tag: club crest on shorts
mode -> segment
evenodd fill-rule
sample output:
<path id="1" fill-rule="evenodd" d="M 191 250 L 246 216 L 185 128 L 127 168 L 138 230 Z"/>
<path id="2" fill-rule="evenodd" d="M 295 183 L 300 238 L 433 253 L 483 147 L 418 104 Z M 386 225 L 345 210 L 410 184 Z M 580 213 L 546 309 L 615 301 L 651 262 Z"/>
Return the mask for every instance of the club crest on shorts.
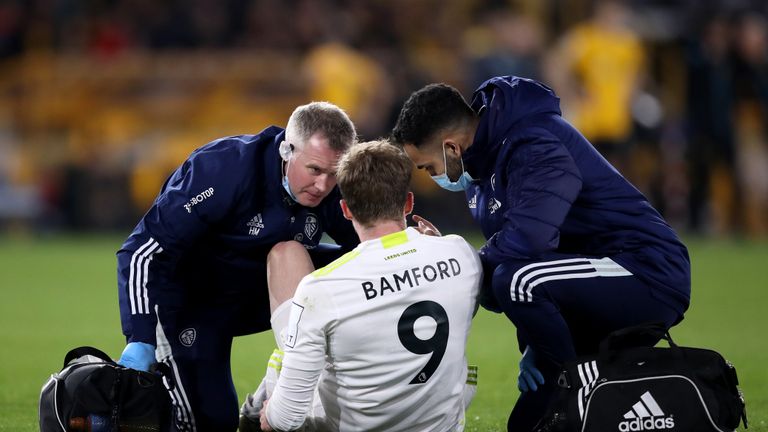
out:
<path id="1" fill-rule="evenodd" d="M 196 330 L 193 328 L 189 328 L 182 331 L 179 336 L 179 339 L 182 345 L 189 347 L 195 342 L 196 338 Z"/>
<path id="2" fill-rule="evenodd" d="M 308 214 L 305 221 L 304 232 L 306 234 L 307 238 L 311 240 L 318 230 L 319 226 L 317 217 L 313 214 Z"/>

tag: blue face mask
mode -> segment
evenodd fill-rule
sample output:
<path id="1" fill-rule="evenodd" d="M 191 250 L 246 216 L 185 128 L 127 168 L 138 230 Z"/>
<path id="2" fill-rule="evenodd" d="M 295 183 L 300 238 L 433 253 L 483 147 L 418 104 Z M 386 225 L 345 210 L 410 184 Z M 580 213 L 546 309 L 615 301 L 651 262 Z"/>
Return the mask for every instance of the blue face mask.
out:
<path id="1" fill-rule="evenodd" d="M 282 185 L 285 190 L 289 196 L 293 201 L 298 203 L 298 201 L 296 197 L 292 192 L 290 188 L 288 180 L 287 175 L 284 175 L 282 179 Z"/>
<path id="2" fill-rule="evenodd" d="M 462 171 L 462 175 L 455 181 L 450 180 L 447 174 L 447 165 L 445 148 L 443 145 L 444 166 L 446 170 L 443 174 L 432 176 L 431 177 L 436 184 L 446 190 L 454 192 L 460 192 L 468 189 L 473 179 L 464 168 L 463 158 L 461 159 Z"/>
<path id="3" fill-rule="evenodd" d="M 285 172 L 282 178 L 282 185 L 284 189 L 292 200 L 297 203 L 298 203 L 298 201 L 296 197 L 292 192 L 290 188 L 288 179 L 287 174 Z M 287 164 L 291 162 L 287 162 L 285 170 L 287 171 Z"/>

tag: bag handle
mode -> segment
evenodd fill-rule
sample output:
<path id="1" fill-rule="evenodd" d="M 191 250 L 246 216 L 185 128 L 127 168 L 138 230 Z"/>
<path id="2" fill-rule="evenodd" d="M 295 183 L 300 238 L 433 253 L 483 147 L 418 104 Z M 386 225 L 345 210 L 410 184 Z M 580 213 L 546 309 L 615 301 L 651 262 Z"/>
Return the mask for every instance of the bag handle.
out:
<path id="1" fill-rule="evenodd" d="M 71 350 L 65 355 L 64 366 L 65 367 L 73 360 L 86 355 L 97 357 L 105 362 L 114 365 L 118 364 L 108 355 L 99 349 L 89 346 L 82 346 Z M 175 383 L 172 371 L 169 366 L 164 363 L 152 363 L 148 372 L 138 371 L 140 373 L 149 373 L 165 377 L 171 390 L 175 387 Z"/>
<path id="2" fill-rule="evenodd" d="M 625 328 L 610 333 L 600 344 L 599 349 L 601 353 L 618 350 L 631 347 L 652 347 L 660 340 L 666 340 L 671 348 L 679 348 L 672 339 L 665 324 L 658 322 L 653 322 Z"/>
<path id="3" fill-rule="evenodd" d="M 156 362 L 151 364 L 149 370 L 150 373 L 166 378 L 167 385 L 169 391 L 175 389 L 175 379 L 172 372 L 171 368 L 165 363 L 160 362 Z"/>
<path id="4" fill-rule="evenodd" d="M 108 355 L 102 351 L 96 348 L 89 346 L 83 346 L 72 349 L 65 355 L 64 364 L 65 368 L 71 361 L 80 357 L 88 355 L 96 357 L 108 363 L 115 364 L 114 360 Z"/>

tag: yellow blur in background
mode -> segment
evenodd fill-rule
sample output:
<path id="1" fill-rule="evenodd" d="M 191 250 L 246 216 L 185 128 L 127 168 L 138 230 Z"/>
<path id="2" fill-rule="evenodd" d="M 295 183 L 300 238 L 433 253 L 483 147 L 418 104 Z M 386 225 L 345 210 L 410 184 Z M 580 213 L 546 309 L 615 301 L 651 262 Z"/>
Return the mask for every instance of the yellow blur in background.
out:
<path id="1" fill-rule="evenodd" d="M 518 75 L 538 79 L 554 88 L 560 97 L 564 115 L 679 228 L 706 234 L 768 236 L 768 29 L 765 5 L 737 9 L 725 2 L 706 8 L 690 3 L 598 0 L 416 1 L 251 0 L 167 2 L 120 0 L 84 2 L 15 0 L 0 4 L 0 231 L 129 229 L 150 205 L 163 181 L 194 149 L 221 136 L 255 133 L 270 125 L 283 126 L 294 107 L 312 100 L 328 100 L 347 110 L 364 140 L 388 135 L 400 106 L 411 92 L 430 82 L 446 82 L 459 88 L 467 98 L 482 81 L 496 75 Z M 445 212 L 456 205 L 420 173 L 413 180 L 420 210 L 451 230 L 470 225 L 468 215 Z"/>

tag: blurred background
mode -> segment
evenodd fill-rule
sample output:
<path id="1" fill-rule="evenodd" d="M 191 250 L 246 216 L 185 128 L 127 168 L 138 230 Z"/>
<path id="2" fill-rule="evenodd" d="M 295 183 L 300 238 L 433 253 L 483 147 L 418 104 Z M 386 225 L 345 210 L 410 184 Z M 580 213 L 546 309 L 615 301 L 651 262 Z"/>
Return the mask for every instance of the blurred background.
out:
<path id="1" fill-rule="evenodd" d="M 283 126 L 294 107 L 312 100 L 328 100 L 348 111 L 364 140 L 388 134 L 403 101 L 411 92 L 430 82 L 445 82 L 460 88 L 468 98 L 476 86 L 491 76 L 510 74 L 539 79 L 554 88 L 561 98 L 564 115 L 643 192 L 679 231 L 714 236 L 766 238 L 768 231 L 768 3 L 762 0 L 631 0 L 627 1 L 563 0 L 367 0 L 1 0 L 0 5 L 0 233 L 19 234 L 57 231 L 128 231 L 150 205 L 164 179 L 193 149 L 221 136 L 257 132 L 271 124 Z M 414 179 L 419 211 L 449 230 L 466 230 L 472 225 L 461 196 L 440 192 L 426 176 Z"/>
<path id="2" fill-rule="evenodd" d="M 347 110 L 364 140 L 388 135 L 403 100 L 429 82 L 446 82 L 459 88 L 467 98 L 487 77 L 510 74 L 540 79 L 559 93 L 564 115 L 646 195 L 683 237 L 692 254 L 693 302 L 685 321 L 672 332 L 679 344 L 717 349 L 737 365 L 750 408 L 750 431 L 768 431 L 768 317 L 765 313 L 768 243 L 768 0 L 627 0 L 623 2 L 577 0 L 0 0 L 0 427 L 0 431 L 36 431 L 39 388 L 72 346 L 93 345 L 117 357 L 123 348 L 115 287 L 115 251 L 153 200 L 164 180 L 194 149 L 222 136 L 257 132 L 272 124 L 283 126 L 295 106 L 314 100 L 329 100 Z M 475 320 L 468 353 L 473 363 L 482 365 L 483 388 L 468 414 L 468 431 L 505 430 L 507 413 L 517 396 L 514 383 L 519 355 L 509 322 L 502 316 L 481 312 Z M 417 212 L 436 222 L 442 231 L 463 233 L 478 247 L 483 243 L 460 194 L 445 192 L 420 172 L 414 179 Z M 263 363 L 274 347 L 268 332 L 243 338 L 233 348 L 233 373 L 240 400 L 258 384 Z"/>

